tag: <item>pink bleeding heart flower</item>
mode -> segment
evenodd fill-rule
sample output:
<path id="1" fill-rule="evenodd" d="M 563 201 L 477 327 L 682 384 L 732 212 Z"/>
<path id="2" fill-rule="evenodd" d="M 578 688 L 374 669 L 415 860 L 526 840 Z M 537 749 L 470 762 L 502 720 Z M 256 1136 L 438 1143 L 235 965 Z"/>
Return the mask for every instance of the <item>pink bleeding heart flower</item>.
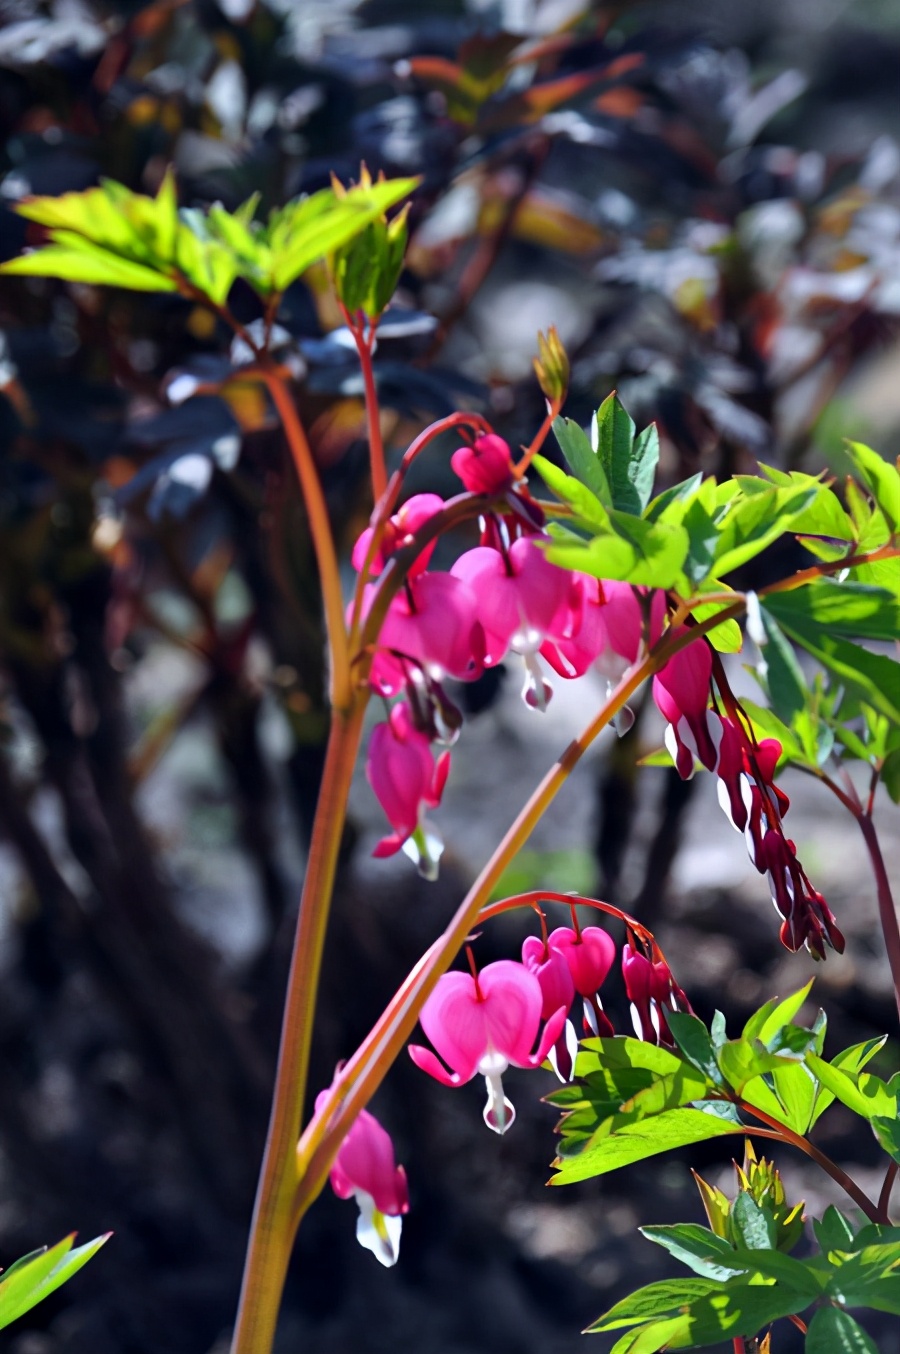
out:
<path id="1" fill-rule="evenodd" d="M 664 625 L 666 602 L 664 591 L 656 590 L 651 593 L 623 582 L 603 580 L 603 590 L 605 599 L 603 617 L 608 639 L 609 650 L 613 658 L 610 675 L 617 676 L 637 660 L 647 628 L 646 641 L 652 645 L 660 638 Z"/>
<path id="2" fill-rule="evenodd" d="M 549 946 L 563 955 L 569 968 L 575 989 L 582 997 L 593 997 L 605 981 L 614 961 L 616 949 L 614 940 L 604 929 L 594 926 L 581 927 L 578 933 L 571 927 L 558 927 L 549 935 Z"/>
<path id="3" fill-rule="evenodd" d="M 537 977 L 515 961 L 503 960 L 487 965 L 477 977 L 456 970 L 442 975 L 419 1015 L 422 1028 L 441 1058 L 423 1046 L 411 1045 L 408 1052 L 417 1066 L 446 1086 L 459 1087 L 478 1074 L 485 1077 L 488 1095 L 483 1117 L 488 1127 L 502 1135 L 514 1122 L 515 1110 L 503 1093 L 502 1076 L 510 1064 L 522 1068 L 540 1067 L 563 1029 L 567 1012 L 563 1005 L 546 1022 L 535 1053 L 531 1051 L 539 1031 L 544 998 Z"/>
<path id="4" fill-rule="evenodd" d="M 497 494 L 510 487 L 515 480 L 509 445 L 498 435 L 491 433 L 478 437 L 473 445 L 460 447 L 451 457 L 451 466 L 468 491 L 480 494 Z"/>
<path id="5" fill-rule="evenodd" d="M 416 533 L 429 519 L 444 508 L 444 501 L 437 495 L 430 492 L 411 496 L 388 520 L 384 528 L 379 546 L 370 568 L 370 577 L 378 577 L 390 556 L 411 543 Z M 360 572 L 363 568 L 375 528 L 370 526 L 363 531 L 356 542 L 351 556 L 353 567 Z M 407 577 L 412 578 L 425 570 L 437 543 L 436 539 L 425 547 L 407 571 Z"/>
<path id="6" fill-rule="evenodd" d="M 403 1215 L 409 1211 L 407 1180 L 403 1167 L 396 1165 L 393 1145 L 389 1134 L 371 1113 L 362 1109 L 342 1143 L 330 1172 L 330 1181 L 336 1195 L 342 1199 L 355 1198 L 358 1206 L 357 1239 L 363 1247 L 370 1250 L 384 1266 L 393 1266 L 398 1258 Z M 320 1109 L 329 1093 L 323 1090 L 316 1098 L 316 1111 Z"/>
<path id="7" fill-rule="evenodd" d="M 561 677 L 568 679 L 582 676 L 608 646 L 608 637 L 604 617 L 605 600 L 604 585 L 597 579 L 582 573 L 572 573 L 569 578 L 569 588 L 563 603 L 554 617 L 546 638 L 540 649 L 541 654 Z"/>
<path id="8" fill-rule="evenodd" d="M 372 855 L 381 858 L 394 854 L 402 848 L 414 858 L 425 878 L 436 878 L 437 864 L 442 848 L 439 835 L 431 828 L 424 815 L 425 808 L 435 808 L 439 805 L 449 771 L 450 753 L 445 751 L 435 763 L 428 738 L 415 727 L 409 706 L 403 701 L 392 708 L 387 722 L 376 725 L 370 740 L 366 765 L 366 775 L 394 830 L 376 845 Z"/>
<path id="9" fill-rule="evenodd" d="M 452 567 L 452 574 L 467 583 L 478 598 L 478 614 L 485 636 L 485 666 L 494 666 L 501 661 L 510 647 L 524 658 L 526 678 L 523 694 L 527 704 L 544 709 L 551 691 L 544 680 L 536 656 L 541 644 L 568 592 L 568 572 L 548 562 L 535 535 L 516 539 L 505 553 L 482 545 L 463 554 Z"/>
<path id="10" fill-rule="evenodd" d="M 568 965 L 575 989 L 583 1000 L 585 1028 L 597 1037 L 612 1037 L 614 1030 L 602 1007 L 598 993 L 614 962 L 616 949 L 614 941 L 601 927 L 587 926 L 577 931 L 570 927 L 556 928 L 549 936 L 549 946 L 560 953 Z"/>
<path id="11" fill-rule="evenodd" d="M 378 645 L 370 673 L 370 683 L 381 695 L 395 695 L 406 685 L 407 675 L 400 655 L 429 670 L 438 680 L 446 674 L 463 681 L 472 680 L 483 671 L 484 636 L 478 617 L 478 604 L 472 589 L 462 580 L 447 572 L 427 572 L 414 578 L 392 599 L 378 636 Z M 375 593 L 375 585 L 370 585 L 364 590 L 363 617 L 367 614 Z"/>
<path id="12" fill-rule="evenodd" d="M 633 1022 L 637 1037 L 651 1043 L 675 1046 L 664 1014 L 668 1010 L 691 1012 L 691 1006 L 684 992 L 678 987 L 668 966 L 662 959 L 654 963 L 626 942 L 622 954 L 622 969 L 627 995 L 630 1002 Z"/>
<path id="13" fill-rule="evenodd" d="M 539 937 L 529 935 L 522 945 L 522 962 L 527 969 L 536 976 L 541 987 L 542 999 L 541 1019 L 549 1020 L 558 1009 L 564 1008 L 568 1016 L 576 993 L 568 963 L 564 955 Z M 577 1051 L 577 1036 L 572 1022 L 568 1018 L 548 1057 L 559 1079 L 564 1082 L 571 1080 L 574 1070 L 574 1062 Z"/>
<path id="14" fill-rule="evenodd" d="M 705 640 L 701 639 L 688 645 L 673 656 L 653 679 L 653 696 L 658 708 L 668 722 L 666 742 L 681 779 L 688 780 L 694 775 L 695 757 L 709 770 L 715 769 L 718 757 L 718 742 L 722 734 L 722 720 L 708 708 L 712 673 L 712 650 Z"/>

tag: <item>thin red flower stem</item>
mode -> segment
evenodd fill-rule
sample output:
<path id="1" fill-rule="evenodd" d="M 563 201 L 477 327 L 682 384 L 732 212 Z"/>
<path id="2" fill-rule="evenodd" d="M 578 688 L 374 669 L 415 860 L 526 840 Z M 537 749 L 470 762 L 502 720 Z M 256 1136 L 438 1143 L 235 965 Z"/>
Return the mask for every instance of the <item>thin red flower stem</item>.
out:
<path id="1" fill-rule="evenodd" d="M 516 479 L 523 479 L 534 457 L 540 450 L 550 431 L 555 418 L 559 415 L 563 403 L 563 399 L 553 399 L 549 404 L 547 413 L 537 433 L 523 453 L 522 457 L 514 468 L 513 473 Z"/>
<path id="2" fill-rule="evenodd" d="M 350 660 L 338 561 L 322 486 L 305 431 L 286 383 L 273 367 L 262 365 L 259 373 L 270 394 L 283 427 L 302 490 L 320 578 L 331 662 L 331 698 L 333 706 L 348 710 L 352 700 Z"/>
<path id="3" fill-rule="evenodd" d="M 888 1165 L 880 1193 L 878 1203 L 879 1221 L 886 1225 L 890 1225 L 889 1207 L 892 1191 L 900 1169 L 900 1164 L 895 1160 L 891 1160 Z"/>
<path id="4" fill-rule="evenodd" d="M 371 481 L 374 500 L 378 503 L 387 489 L 387 476 L 380 422 L 380 410 L 373 368 L 373 355 L 376 338 L 377 321 L 366 323 L 366 317 L 359 311 L 354 317 L 343 304 L 339 302 L 340 311 L 355 343 L 362 373 L 364 385 Z"/>
<path id="5" fill-rule="evenodd" d="M 802 1334 L 807 1335 L 807 1325 L 800 1317 L 795 1314 L 789 1314 L 788 1318 L 791 1322 Z"/>
<path id="6" fill-rule="evenodd" d="M 875 880 L 880 921 L 892 976 L 896 1003 L 900 1015 L 900 926 L 883 855 L 872 818 L 863 811 L 855 815 L 868 850 Z"/>
<path id="7" fill-rule="evenodd" d="M 478 925 L 508 911 L 523 907 L 535 907 L 544 902 L 553 902 L 568 906 L 586 906 L 605 913 L 623 922 L 639 935 L 648 945 L 656 942 L 652 932 L 623 910 L 604 901 L 569 893 L 555 892 L 551 890 L 531 890 L 498 901 L 485 907 L 479 912 L 477 920 Z"/>
<path id="8" fill-rule="evenodd" d="M 763 596 L 793 590 L 817 579 L 841 572 L 846 569 L 893 558 L 900 557 L 900 544 L 896 545 L 889 543 L 872 552 L 857 554 L 851 554 L 835 561 L 826 561 L 799 571 L 786 578 L 767 585 L 758 590 L 758 595 Z"/>
<path id="9" fill-rule="evenodd" d="M 350 632 L 351 652 L 355 647 L 359 629 L 364 588 L 371 580 L 371 569 L 380 545 L 385 525 L 395 508 L 409 467 L 430 442 L 445 432 L 457 427 L 467 426 L 480 433 L 490 432 L 490 424 L 480 415 L 463 411 L 455 413 L 431 424 L 416 437 L 404 454 L 399 468 L 391 477 L 384 492 L 377 500 L 372 516 L 373 532 L 363 565 L 359 572 L 355 589 Z"/>

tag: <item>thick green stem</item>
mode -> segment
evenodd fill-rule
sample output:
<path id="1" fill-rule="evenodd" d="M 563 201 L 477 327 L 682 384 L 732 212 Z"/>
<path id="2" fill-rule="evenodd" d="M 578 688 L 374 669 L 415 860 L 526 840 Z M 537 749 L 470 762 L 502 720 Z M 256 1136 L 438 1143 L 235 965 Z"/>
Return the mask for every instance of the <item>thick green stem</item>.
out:
<path id="1" fill-rule="evenodd" d="M 893 981 L 895 999 L 900 1015 L 900 926 L 885 863 L 873 820 L 865 813 L 857 813 L 856 817 L 868 850 L 875 878 L 880 920 Z"/>
<path id="2" fill-rule="evenodd" d="M 288 984 L 270 1123 L 254 1212 L 237 1319 L 231 1349 L 233 1354 L 269 1354 L 274 1337 L 282 1290 L 297 1223 L 295 1201 L 299 1183 L 296 1151 L 301 1125 L 320 966 L 349 791 L 360 740 L 367 696 L 361 691 L 349 713 L 334 709 L 332 724 L 303 889 Z"/>

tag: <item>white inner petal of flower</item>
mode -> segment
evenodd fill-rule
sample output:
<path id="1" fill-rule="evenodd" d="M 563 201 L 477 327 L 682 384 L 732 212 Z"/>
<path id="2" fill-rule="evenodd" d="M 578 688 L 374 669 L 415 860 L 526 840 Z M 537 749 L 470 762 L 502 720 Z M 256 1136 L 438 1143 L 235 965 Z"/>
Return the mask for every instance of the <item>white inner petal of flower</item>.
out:
<path id="1" fill-rule="evenodd" d="M 382 1265 L 390 1267 L 397 1263 L 402 1227 L 402 1217 L 385 1215 L 377 1209 L 371 1195 L 358 1188 L 353 1193 L 359 1208 L 356 1233 L 359 1244 L 372 1252 Z"/>
<path id="2" fill-rule="evenodd" d="M 735 830 L 739 830 L 732 815 L 731 802 L 728 788 L 724 780 L 720 779 L 717 782 L 717 794 L 719 805 L 730 823 Z"/>
<path id="3" fill-rule="evenodd" d="M 493 1131 L 503 1135 L 511 1126 L 515 1117 L 515 1109 L 503 1093 L 502 1075 L 509 1066 L 508 1059 L 500 1053 L 489 1048 L 478 1063 L 477 1072 L 484 1076 L 488 1094 L 483 1114 L 486 1125 Z"/>

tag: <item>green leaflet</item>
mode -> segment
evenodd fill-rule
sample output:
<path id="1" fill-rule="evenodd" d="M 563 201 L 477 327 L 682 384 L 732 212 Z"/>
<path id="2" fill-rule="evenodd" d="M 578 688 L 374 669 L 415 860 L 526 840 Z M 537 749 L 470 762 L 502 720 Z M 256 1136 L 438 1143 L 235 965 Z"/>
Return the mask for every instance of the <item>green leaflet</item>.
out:
<path id="1" fill-rule="evenodd" d="M 785 999 L 774 998 L 767 1002 L 748 1019 L 742 1031 L 742 1038 L 750 1040 L 757 1039 L 768 1046 L 770 1042 L 784 1027 L 792 1022 L 795 1015 L 799 1012 L 810 992 L 814 979 L 811 979 L 802 987 Z"/>
<path id="2" fill-rule="evenodd" d="M 805 1345 L 805 1354 L 879 1354 L 876 1345 L 850 1314 L 829 1305 L 815 1312 L 808 1329 Z"/>
<path id="3" fill-rule="evenodd" d="M 657 1154 L 716 1137 L 744 1133 L 742 1126 L 698 1109 L 681 1108 L 670 1110 L 627 1126 L 604 1138 L 575 1157 L 557 1160 L 553 1163 L 557 1173 L 550 1182 L 555 1185 L 563 1185 L 605 1174 Z"/>
<path id="4" fill-rule="evenodd" d="M 653 1354 L 657 1351 L 698 1348 L 719 1343 L 737 1336 L 753 1336 L 776 1319 L 801 1311 L 808 1303 L 808 1299 L 795 1292 L 773 1285 L 750 1284 L 740 1280 L 733 1280 L 713 1292 L 695 1299 L 680 1317 L 654 1322 L 626 1335 L 614 1346 L 612 1354 Z M 640 1342 L 636 1339 L 626 1343 L 630 1336 L 641 1336 Z"/>
<path id="5" fill-rule="evenodd" d="M 820 486 L 796 488 L 766 488 L 754 493 L 741 492 L 733 500 L 721 523 L 721 530 L 716 550 L 715 563 L 716 576 L 721 577 L 753 558 L 780 536 L 790 530 L 796 517 L 810 505 L 821 490 Z"/>
<path id="6" fill-rule="evenodd" d="M 832 634 L 855 638 L 894 640 L 900 632 L 900 564 L 897 570 L 898 587 L 893 591 L 850 581 L 839 583 L 824 578 L 804 587 L 768 596 L 765 601 L 765 610 L 778 621 L 805 629 L 819 625 Z"/>
<path id="7" fill-rule="evenodd" d="M 818 1242 L 823 1254 L 836 1250 L 849 1251 L 853 1248 L 854 1230 L 844 1215 L 835 1206 L 830 1205 L 826 1210 L 821 1220 L 813 1220 L 813 1228 Z"/>
<path id="8" fill-rule="evenodd" d="M 591 441 L 575 421 L 559 417 L 554 420 L 553 429 L 563 454 L 575 477 L 595 495 L 605 507 L 630 516 L 640 516 L 650 501 L 659 453 L 659 438 L 655 426 L 651 425 L 635 438 L 635 425 L 614 392 L 603 403 L 594 415 Z"/>
<path id="9" fill-rule="evenodd" d="M 657 588 L 668 588 L 678 584 L 688 547 L 687 533 L 682 526 L 662 523 L 653 524 L 624 512 L 610 510 L 608 514 L 608 528 L 595 533 L 594 539 L 585 544 L 556 542 L 548 548 L 548 560 L 563 567 L 580 570 L 600 579 L 626 581 L 636 585 Z"/>
<path id="10" fill-rule="evenodd" d="M 7 1270 L 0 1280 L 0 1327 L 5 1327 L 52 1293 L 76 1273 L 100 1248 L 108 1238 L 109 1233 L 79 1247 L 73 1247 L 74 1233 L 51 1248 L 35 1252 L 19 1260 Z"/>
<path id="11" fill-rule="evenodd" d="M 765 682 L 772 708 L 780 719 L 790 726 L 798 713 L 806 707 L 808 691 L 807 683 L 793 650 L 777 622 L 769 612 L 768 605 L 760 605 L 760 614 L 767 641 L 761 646 L 765 667 Z"/>
<path id="12" fill-rule="evenodd" d="M 827 1062 L 811 1052 L 806 1058 L 806 1062 L 820 1083 L 849 1108 L 869 1122 L 879 1143 L 894 1160 L 900 1161 L 900 1073 L 887 1083 L 876 1076 L 864 1072 L 855 1074 Z"/>
<path id="13" fill-rule="evenodd" d="M 716 1050 L 706 1026 L 695 1015 L 679 1012 L 671 1012 L 667 1017 L 670 1030 L 682 1054 L 714 1084 L 721 1084 L 722 1079 L 716 1059 Z"/>
<path id="14" fill-rule="evenodd" d="M 598 1333 L 646 1321 L 650 1318 L 673 1314 L 697 1297 L 716 1290 L 719 1284 L 713 1279 L 697 1277 L 687 1278 L 664 1280 L 652 1283 L 638 1290 L 616 1304 L 587 1328 L 586 1333 Z"/>
<path id="15" fill-rule="evenodd" d="M 894 723 L 900 723 L 900 664 L 883 654 L 871 652 L 853 643 L 830 634 L 824 628 L 793 620 L 781 623 L 785 632 L 876 710 L 885 715 Z"/>
<path id="16" fill-rule="evenodd" d="M 867 446 L 857 442 L 847 442 L 847 453 L 859 478 L 871 494 L 892 532 L 896 532 L 900 526 L 900 471 Z"/>
<path id="17" fill-rule="evenodd" d="M 574 476 L 607 508 L 613 506 L 612 495 L 603 466 L 582 428 L 573 420 L 558 416 L 552 425 L 557 441 Z M 548 484 L 556 492 L 555 487 L 547 478 L 542 467 L 538 462 L 544 463 L 544 458 L 536 457 L 535 463 Z"/>
<path id="18" fill-rule="evenodd" d="M 860 1071 L 885 1044 L 888 1036 L 881 1036 L 848 1047 L 832 1059 L 830 1066 L 852 1075 Z M 814 1124 L 835 1098 L 834 1092 L 824 1085 L 820 1085 L 816 1095 L 810 1127 Z M 808 1056 L 805 1063 L 809 1064 Z"/>
<path id="19" fill-rule="evenodd" d="M 50 243 L 2 266 L 0 271 L 156 291 L 197 290 L 215 304 L 223 305 L 237 276 L 264 296 L 283 291 L 313 262 L 341 248 L 410 192 L 418 184 L 416 179 L 399 179 L 351 188 L 341 198 L 330 188 L 291 203 L 271 214 L 267 224 L 253 222 L 254 199 L 232 214 L 217 205 L 208 211 L 178 210 L 173 177 L 168 173 L 154 199 L 109 181 L 80 193 L 26 199 L 15 208 L 19 214 L 49 229 Z"/>
<path id="20" fill-rule="evenodd" d="M 625 513 L 639 516 L 650 501 L 659 451 L 658 433 L 652 425 L 635 440 L 635 424 L 614 391 L 601 405 L 595 414 L 592 429 L 592 444 L 609 486 L 612 506 Z"/>

